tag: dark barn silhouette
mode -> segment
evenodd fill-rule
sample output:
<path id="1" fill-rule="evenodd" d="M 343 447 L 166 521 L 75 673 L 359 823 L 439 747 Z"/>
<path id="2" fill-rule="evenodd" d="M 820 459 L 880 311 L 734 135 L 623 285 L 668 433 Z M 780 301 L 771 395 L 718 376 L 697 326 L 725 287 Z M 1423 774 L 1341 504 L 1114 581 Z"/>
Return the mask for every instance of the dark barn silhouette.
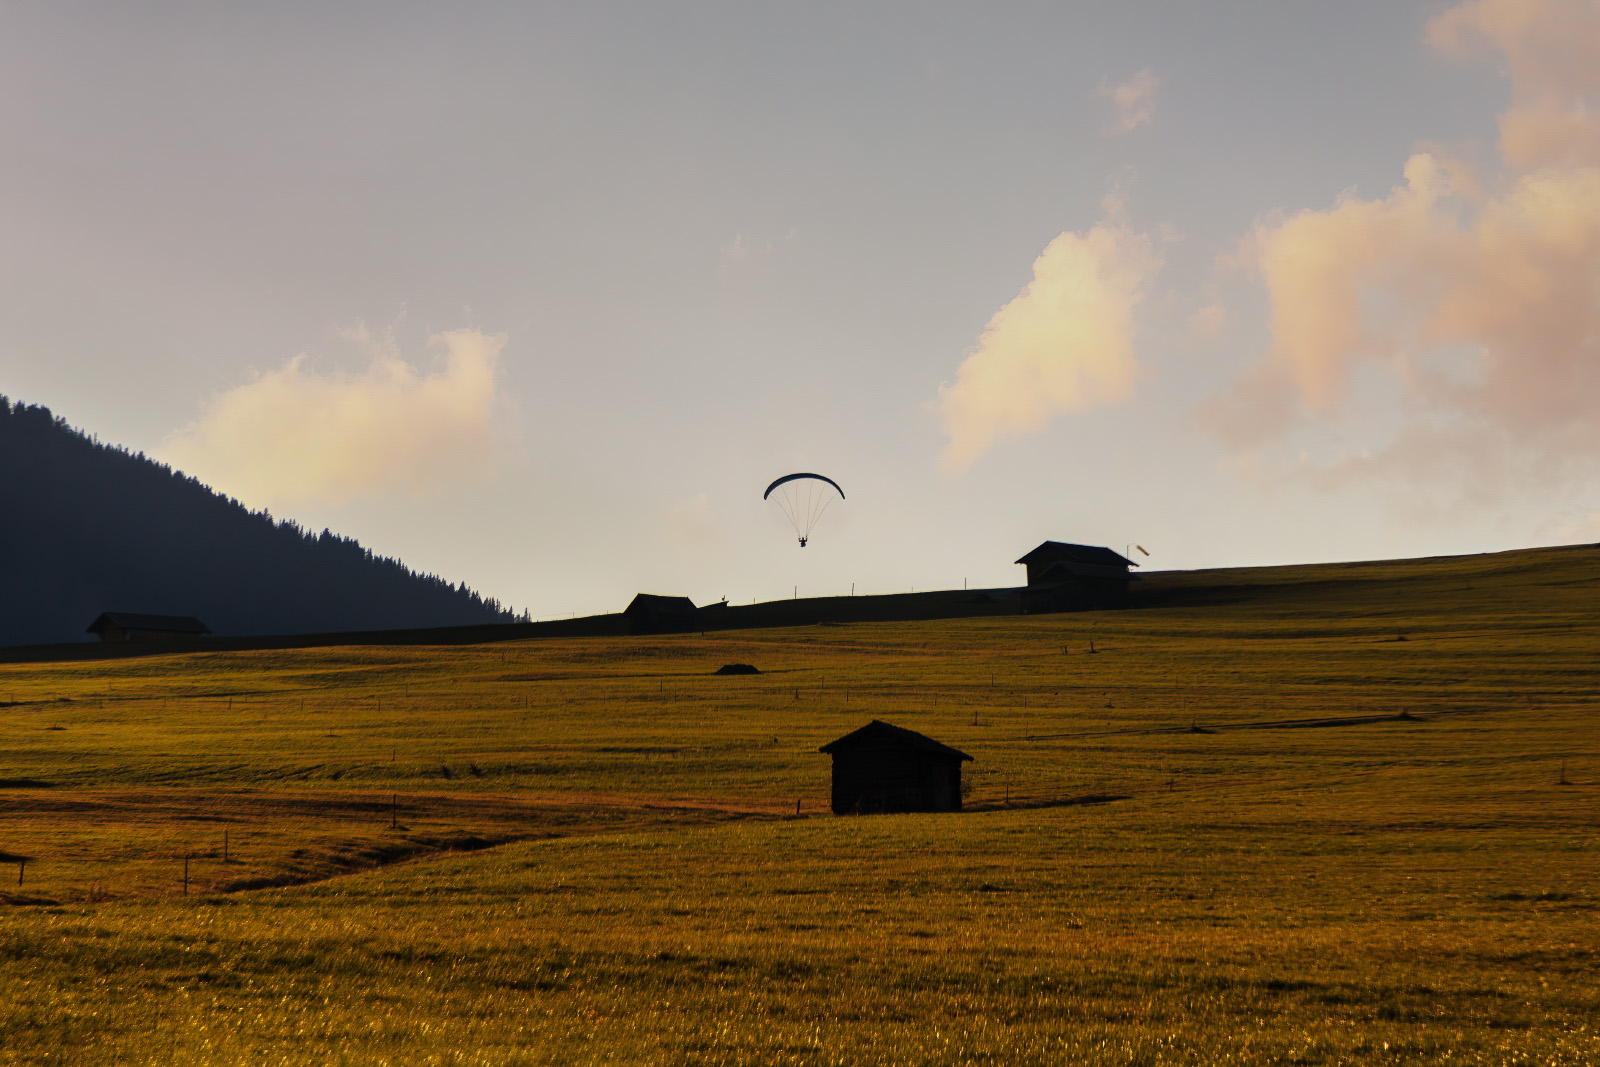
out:
<path id="1" fill-rule="evenodd" d="M 678 596 L 665 596 L 639 593 L 629 604 L 623 613 L 630 634 L 637 635 L 692 632 L 699 629 L 699 611 L 690 598 Z"/>
<path id="2" fill-rule="evenodd" d="M 961 763 L 973 758 L 917 732 L 874 720 L 867 725 L 818 749 L 832 756 L 832 809 L 835 814 L 891 812 L 959 811 L 961 807 Z"/>
<path id="3" fill-rule="evenodd" d="M 85 632 L 96 634 L 103 643 L 152 640 L 167 640 L 198 637 L 212 632 L 205 624 L 195 617 L 116 612 L 103 612 L 87 627 Z"/>
<path id="4" fill-rule="evenodd" d="M 1047 541 L 1015 562 L 1027 567 L 1027 586 L 1021 594 L 1024 613 L 1041 613 L 1127 607 L 1129 582 L 1136 579 L 1127 568 L 1139 565 L 1108 548 Z"/>

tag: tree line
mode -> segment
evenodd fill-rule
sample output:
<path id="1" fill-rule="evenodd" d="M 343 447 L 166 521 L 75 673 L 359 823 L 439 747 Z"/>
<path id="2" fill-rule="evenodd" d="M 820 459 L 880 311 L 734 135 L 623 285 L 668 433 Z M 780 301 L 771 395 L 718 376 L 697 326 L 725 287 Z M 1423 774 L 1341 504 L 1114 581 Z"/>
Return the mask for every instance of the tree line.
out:
<path id="1" fill-rule="evenodd" d="M 515 621 L 518 617 L 497 601 L 433 574 L 422 574 L 328 530 L 315 533 L 218 493 L 201 482 L 139 453 L 98 442 L 42 406 L 17 403 L 0 396 L 0 645 L 85 640 L 85 627 L 103 610 L 199 616 L 216 634 L 273 634 L 432 627 Z"/>

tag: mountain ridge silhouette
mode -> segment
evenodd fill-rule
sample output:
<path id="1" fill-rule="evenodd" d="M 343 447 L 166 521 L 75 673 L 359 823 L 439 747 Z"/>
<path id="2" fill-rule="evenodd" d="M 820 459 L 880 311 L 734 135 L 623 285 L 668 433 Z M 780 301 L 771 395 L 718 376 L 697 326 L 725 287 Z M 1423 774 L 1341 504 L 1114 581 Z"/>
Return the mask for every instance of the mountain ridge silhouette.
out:
<path id="1" fill-rule="evenodd" d="M 0 646 L 87 640 L 85 629 L 103 610 L 198 616 L 219 636 L 423 628 L 515 621 L 520 618 L 494 600 L 430 574 L 422 574 L 325 529 L 319 535 L 246 506 L 141 453 L 100 443 L 42 406 L 17 403 L 0 394 Z"/>

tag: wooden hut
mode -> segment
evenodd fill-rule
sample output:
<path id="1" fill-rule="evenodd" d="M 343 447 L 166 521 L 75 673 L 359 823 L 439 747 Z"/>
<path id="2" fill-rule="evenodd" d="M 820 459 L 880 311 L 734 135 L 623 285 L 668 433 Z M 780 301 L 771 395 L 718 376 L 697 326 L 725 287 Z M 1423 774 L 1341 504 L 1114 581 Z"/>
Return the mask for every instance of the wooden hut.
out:
<path id="1" fill-rule="evenodd" d="M 1136 578 L 1127 568 L 1139 565 L 1106 547 L 1046 541 L 1015 562 L 1027 568 L 1027 587 L 1021 592 L 1024 613 L 1038 613 L 1127 607 L 1129 583 Z"/>
<path id="2" fill-rule="evenodd" d="M 636 635 L 692 632 L 699 629 L 698 610 L 690 598 L 639 593 L 623 612 L 630 634 Z"/>
<path id="3" fill-rule="evenodd" d="M 919 733 L 874 719 L 867 725 L 818 749 L 832 756 L 832 809 L 836 814 L 890 812 L 957 811 L 961 809 L 961 764 L 972 757 Z"/>
<path id="4" fill-rule="evenodd" d="M 167 640 L 198 637 L 211 632 L 203 622 L 193 617 L 117 612 L 104 612 L 86 628 L 86 632 L 97 634 L 103 643 L 154 640 Z"/>

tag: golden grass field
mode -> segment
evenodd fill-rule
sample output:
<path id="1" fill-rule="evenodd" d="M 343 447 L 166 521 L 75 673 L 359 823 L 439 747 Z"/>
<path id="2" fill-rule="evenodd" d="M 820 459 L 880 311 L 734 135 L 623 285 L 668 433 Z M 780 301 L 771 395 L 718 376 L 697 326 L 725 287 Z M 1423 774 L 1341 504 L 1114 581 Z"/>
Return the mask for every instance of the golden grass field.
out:
<path id="1" fill-rule="evenodd" d="M 340 647 L 0 665 L 0 1063 L 497 1064 L 1600 1064 L 1600 696 L 1600 549 L 1577 548 L 1410 562 L 1151 575 L 1131 611 L 432 647 Z M 816 747 L 876 717 L 924 732 L 971 754 L 968 812 L 840 818 L 827 813 L 829 760 Z M 759 677 L 711 677 L 722 662 L 756 663 Z"/>

